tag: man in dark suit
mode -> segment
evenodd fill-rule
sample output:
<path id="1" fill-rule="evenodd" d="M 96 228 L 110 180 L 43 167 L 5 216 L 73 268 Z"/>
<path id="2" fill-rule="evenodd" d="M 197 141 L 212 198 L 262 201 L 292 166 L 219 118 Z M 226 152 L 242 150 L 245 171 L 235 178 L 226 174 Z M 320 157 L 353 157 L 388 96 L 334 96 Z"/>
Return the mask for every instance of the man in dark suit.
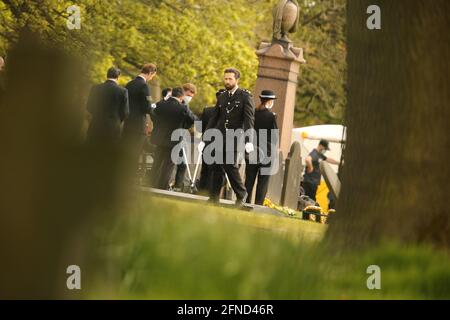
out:
<path id="1" fill-rule="evenodd" d="M 139 157 L 143 147 L 147 134 L 147 115 L 151 115 L 152 109 L 150 90 L 147 84 L 147 82 L 153 79 L 157 72 L 157 68 L 155 64 L 145 64 L 142 68 L 140 74 L 126 85 L 128 92 L 130 103 L 130 114 L 126 121 L 125 121 L 123 134 L 124 140 L 129 150 L 130 158 L 137 163 Z"/>
<path id="2" fill-rule="evenodd" d="M 107 73 L 107 79 L 103 84 L 97 85 L 92 88 L 88 99 L 87 108 L 88 112 L 92 115 L 87 137 L 89 142 L 115 143 L 121 138 L 121 124 L 126 119 L 129 114 L 129 109 L 128 94 L 126 89 L 119 86 L 117 82 L 120 75 L 120 70 L 112 66 Z"/>
<path id="3" fill-rule="evenodd" d="M 175 178 L 175 182 L 173 188 L 174 191 L 182 192 L 184 188 L 184 182 L 187 168 L 187 164 L 183 160 L 183 162 L 177 165 L 176 173 Z M 186 108 L 189 113 L 192 113 L 189 107 L 189 104 L 192 100 L 197 92 L 197 89 L 195 85 L 191 83 L 187 83 L 183 85 L 184 96 L 182 104 Z M 183 129 L 191 129 L 192 124 L 188 123 L 183 125 Z M 180 153 L 181 158 L 183 156 L 182 151 Z M 197 121 L 197 118 L 194 119 Z"/>
<path id="4" fill-rule="evenodd" d="M 208 165 L 202 158 L 202 165 L 200 175 L 200 179 L 198 189 L 204 192 L 209 191 L 212 187 L 212 181 L 213 177 L 212 172 L 212 166 Z M 200 117 L 200 120 L 202 124 L 202 134 L 204 134 L 208 125 L 208 123 L 214 113 L 214 106 L 210 107 L 205 107 Z M 221 89 L 216 92 L 216 103 L 219 96 L 227 90 Z M 225 179 L 223 175 L 222 185 Z"/>
<path id="5" fill-rule="evenodd" d="M 249 91 L 239 88 L 238 84 L 240 77 L 240 73 L 237 69 L 229 68 L 224 71 L 224 84 L 227 91 L 221 94 L 219 97 L 212 116 L 208 124 L 207 129 L 217 129 L 222 133 L 224 144 L 220 157 L 223 161 L 223 164 L 215 164 L 213 183 L 213 187 L 210 194 L 210 200 L 215 202 L 219 200 L 219 196 L 222 185 L 221 183 L 224 170 L 227 175 L 231 185 L 237 197 L 236 206 L 241 208 L 244 204 L 247 197 L 247 192 L 239 172 L 238 154 L 243 154 L 244 150 L 238 150 L 240 143 L 236 146 L 233 139 L 227 140 L 227 130 L 237 130 L 241 129 L 245 132 L 254 128 L 255 107 L 251 93 Z M 249 153 L 254 151 L 253 141 L 253 137 L 249 136 L 245 144 L 245 152 Z M 226 154 L 233 154 L 233 160 L 231 164 L 226 158 Z M 246 136 L 240 134 L 237 138 L 242 141 Z M 202 144 L 199 149 L 203 148 L 205 144 Z"/>
<path id="6" fill-rule="evenodd" d="M 180 129 L 184 126 L 192 126 L 195 120 L 195 115 L 182 105 L 184 97 L 184 93 L 182 88 L 173 88 L 172 95 L 167 101 L 161 101 L 157 103 L 156 107 L 153 111 L 154 126 L 151 138 L 151 142 L 156 146 L 154 160 L 151 171 L 151 185 L 155 188 L 164 189 L 168 189 L 170 180 L 174 166 L 174 164 L 171 158 L 172 148 L 177 145 L 180 141 L 172 141 L 171 136 L 174 130 Z"/>

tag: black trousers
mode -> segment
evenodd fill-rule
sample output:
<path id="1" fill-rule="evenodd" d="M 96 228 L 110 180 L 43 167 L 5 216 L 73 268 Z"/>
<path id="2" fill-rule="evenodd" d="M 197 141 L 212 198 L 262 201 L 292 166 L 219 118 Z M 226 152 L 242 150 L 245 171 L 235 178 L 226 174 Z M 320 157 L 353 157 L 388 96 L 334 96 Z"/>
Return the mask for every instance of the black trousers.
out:
<path id="1" fill-rule="evenodd" d="M 136 169 L 138 167 L 139 159 L 141 154 L 143 150 L 144 145 L 147 138 L 145 134 L 129 132 L 124 132 L 122 139 L 126 145 L 128 156 L 129 161 L 131 162 L 133 166 L 136 165 Z"/>
<path id="2" fill-rule="evenodd" d="M 251 164 L 247 163 L 245 172 L 246 176 L 245 182 L 245 186 L 248 194 L 247 203 L 251 203 L 253 189 L 257 178 L 256 194 L 255 197 L 255 205 L 263 205 L 268 189 L 270 175 L 261 175 L 261 168 L 264 166 L 260 164 Z"/>
<path id="3" fill-rule="evenodd" d="M 175 166 L 171 158 L 171 154 L 172 148 L 168 147 L 156 146 L 154 154 L 154 160 L 151 171 L 150 176 L 150 185 L 154 188 L 166 190 L 169 188 L 169 184 L 172 173 Z"/>
<path id="4" fill-rule="evenodd" d="M 185 177 L 187 168 L 187 166 L 184 162 L 178 165 L 177 164 L 177 168 L 175 178 L 175 182 L 174 187 L 177 188 L 181 188 L 181 190 L 184 186 Z"/>
<path id="5" fill-rule="evenodd" d="M 316 195 L 318 187 L 318 185 L 308 182 L 303 181 L 302 184 L 304 190 L 306 195 L 313 200 L 316 201 Z"/>
<path id="6" fill-rule="evenodd" d="M 239 171 L 239 167 L 237 163 L 237 156 L 235 155 L 233 164 L 215 164 L 211 165 L 213 172 L 213 185 L 210 191 L 210 196 L 211 200 L 215 201 L 219 201 L 220 192 L 223 185 L 224 180 L 224 174 L 227 175 L 233 190 L 236 194 L 238 200 L 244 200 L 247 196 L 247 192 L 241 176 Z"/>
<path id="7" fill-rule="evenodd" d="M 212 188 L 212 180 L 213 176 L 212 171 L 212 167 L 204 162 L 203 160 L 202 163 L 200 174 L 200 178 L 198 187 L 200 191 L 204 191 L 209 190 Z"/>

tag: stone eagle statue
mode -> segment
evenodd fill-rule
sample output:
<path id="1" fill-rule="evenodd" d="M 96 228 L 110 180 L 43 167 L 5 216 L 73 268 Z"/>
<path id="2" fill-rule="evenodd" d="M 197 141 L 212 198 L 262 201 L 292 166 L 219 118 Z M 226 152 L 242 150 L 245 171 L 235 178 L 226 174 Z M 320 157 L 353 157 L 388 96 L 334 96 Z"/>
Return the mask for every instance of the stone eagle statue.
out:
<path id="1" fill-rule="evenodd" d="M 291 42 L 287 36 L 288 33 L 293 33 L 297 31 L 298 23 L 299 22 L 300 8 L 296 0 L 280 0 L 273 10 L 274 23 L 273 28 L 273 41 Z"/>

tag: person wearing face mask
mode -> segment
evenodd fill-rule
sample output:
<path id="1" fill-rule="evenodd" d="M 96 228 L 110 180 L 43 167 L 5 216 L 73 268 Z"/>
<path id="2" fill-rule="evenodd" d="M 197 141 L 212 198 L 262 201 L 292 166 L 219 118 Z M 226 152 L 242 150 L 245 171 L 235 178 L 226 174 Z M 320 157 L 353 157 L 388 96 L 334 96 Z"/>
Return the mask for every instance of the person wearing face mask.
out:
<path id="1" fill-rule="evenodd" d="M 190 103 L 196 94 L 197 93 L 197 89 L 195 85 L 191 83 L 187 83 L 183 85 L 183 90 L 185 95 L 183 100 L 184 104 L 188 107 Z"/>
<path id="2" fill-rule="evenodd" d="M 277 98 L 274 92 L 270 90 L 263 90 L 259 96 L 261 101 L 260 105 L 255 109 L 255 119 L 254 128 L 257 134 L 258 139 L 257 140 L 256 150 L 258 150 L 258 156 L 257 163 L 251 164 L 247 158 L 246 161 L 245 175 L 246 173 L 245 186 L 248 194 L 247 203 L 251 203 L 252 194 L 256 180 L 257 180 L 255 199 L 255 205 L 263 205 L 267 193 L 270 176 L 260 170 L 264 167 L 270 167 L 271 163 L 261 157 L 270 157 L 271 152 L 278 152 L 278 150 L 273 150 L 272 142 L 272 131 L 270 130 L 278 129 L 276 121 L 276 113 L 271 112 L 274 102 Z M 264 141 L 259 141 L 262 133 L 267 133 L 267 139 Z"/>
<path id="3" fill-rule="evenodd" d="M 151 142 L 155 147 L 153 165 L 150 174 L 150 185 L 155 188 L 164 189 L 168 189 L 174 166 L 171 156 L 172 150 L 179 142 L 171 139 L 172 133 L 176 130 L 184 127 L 189 127 L 193 125 L 196 117 L 183 105 L 184 93 L 182 87 L 178 87 L 173 89 L 171 97 L 166 101 L 162 101 L 158 102 L 153 114 L 155 120 L 154 127 L 151 137 Z"/>
<path id="4" fill-rule="evenodd" d="M 321 178 L 320 165 L 320 161 L 325 161 L 331 164 L 339 165 L 339 162 L 331 158 L 325 156 L 325 153 L 330 150 L 329 145 L 329 141 L 322 139 L 316 148 L 312 150 L 305 160 L 306 165 L 303 180 L 301 184 L 303 188 L 306 195 L 313 200 L 316 201 L 316 195 L 317 189 L 320 184 Z"/>
<path id="5" fill-rule="evenodd" d="M 195 121 L 199 119 L 195 116 L 189 108 L 189 104 L 192 100 L 197 92 L 197 89 L 195 85 L 191 83 L 187 83 L 182 86 L 184 94 L 184 97 L 182 103 L 188 113 L 193 117 L 194 117 Z M 183 191 L 187 168 L 187 166 L 184 162 L 176 166 L 177 168 L 175 178 L 175 182 L 173 186 L 173 190 L 178 192 Z M 192 126 L 192 124 L 189 125 L 183 124 L 183 129 L 190 129 Z M 182 156 L 182 154 L 179 155 Z"/>

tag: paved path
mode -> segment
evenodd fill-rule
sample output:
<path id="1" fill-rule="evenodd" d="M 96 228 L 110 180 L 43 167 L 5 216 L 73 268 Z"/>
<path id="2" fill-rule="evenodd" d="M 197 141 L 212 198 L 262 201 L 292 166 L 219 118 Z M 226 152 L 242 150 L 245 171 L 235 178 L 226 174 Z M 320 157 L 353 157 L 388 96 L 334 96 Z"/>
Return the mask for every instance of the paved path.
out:
<path id="1" fill-rule="evenodd" d="M 178 200 L 182 200 L 192 202 L 208 202 L 209 197 L 191 194 L 165 190 L 143 187 L 137 187 L 140 191 L 154 195 L 168 198 L 172 198 Z M 274 215 L 282 217 L 289 217 L 281 213 L 276 210 L 263 206 L 255 205 L 246 205 L 243 210 L 250 211 L 257 213 L 268 214 Z M 227 200 L 221 199 L 218 205 L 223 207 L 234 208 L 234 201 Z"/>

